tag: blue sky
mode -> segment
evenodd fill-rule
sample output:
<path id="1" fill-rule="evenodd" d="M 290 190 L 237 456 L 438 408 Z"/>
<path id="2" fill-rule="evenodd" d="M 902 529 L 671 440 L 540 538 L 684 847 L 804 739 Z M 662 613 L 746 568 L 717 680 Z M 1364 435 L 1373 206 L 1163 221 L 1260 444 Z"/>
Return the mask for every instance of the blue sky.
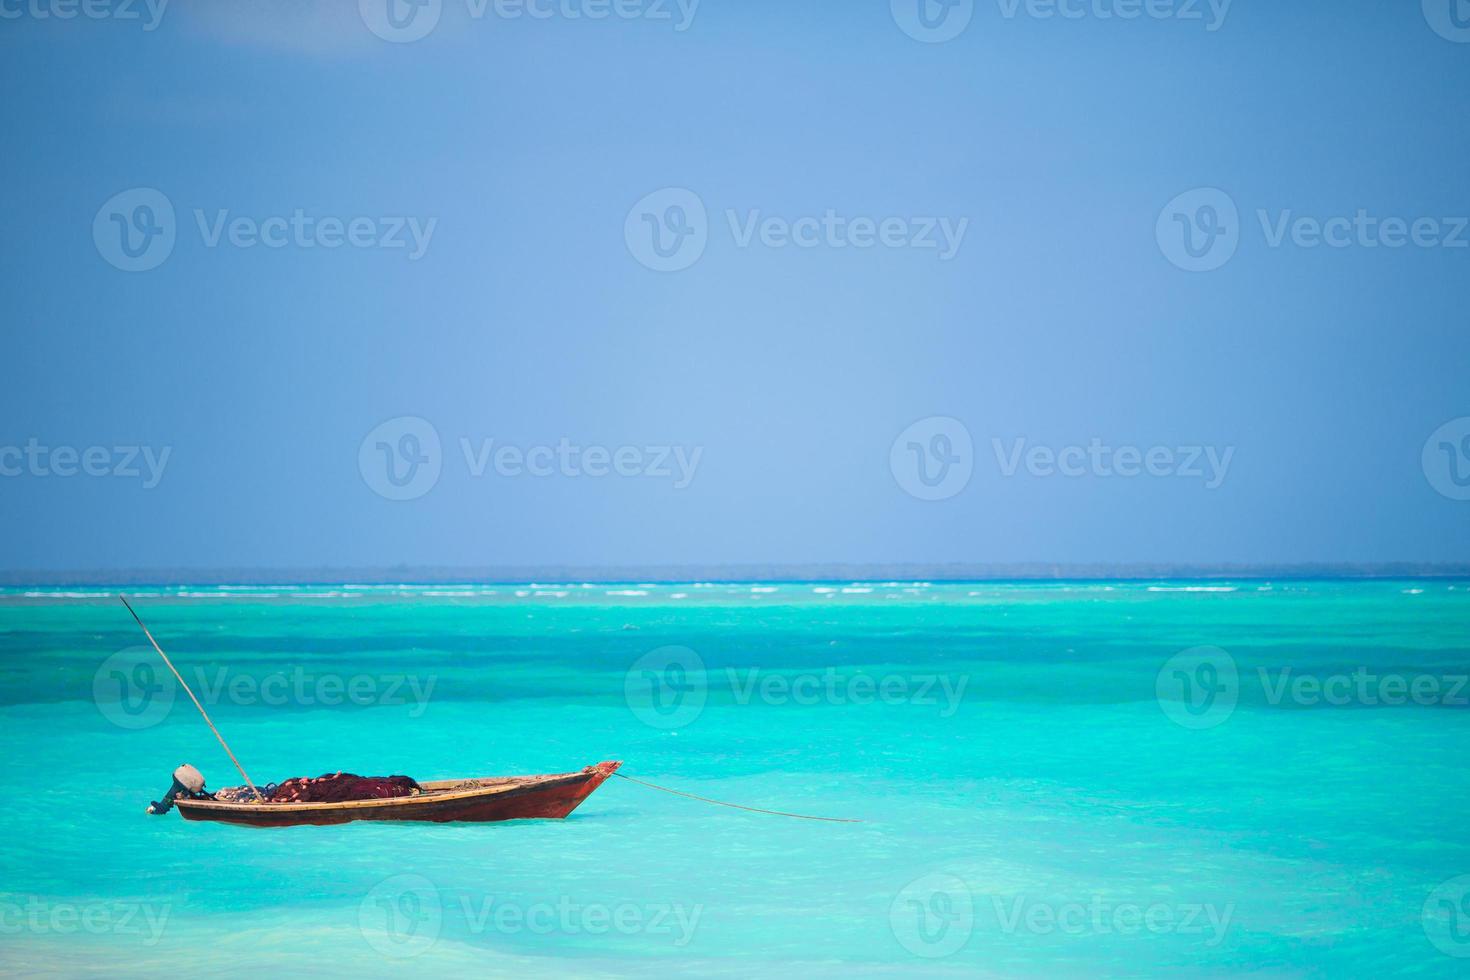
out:
<path id="1" fill-rule="evenodd" d="M 149 7 L 97 2 L 107 16 L 56 18 L 57 0 L 2 0 L 0 71 L 6 139 L 1 244 L 7 304 L 0 343 L 0 569 L 823 562 L 1454 562 L 1470 555 L 1470 3 L 544 2 L 530 15 L 444 0 L 414 16 L 438 15 L 417 41 L 410 7 L 258 1 L 165 6 L 152 31 Z"/>

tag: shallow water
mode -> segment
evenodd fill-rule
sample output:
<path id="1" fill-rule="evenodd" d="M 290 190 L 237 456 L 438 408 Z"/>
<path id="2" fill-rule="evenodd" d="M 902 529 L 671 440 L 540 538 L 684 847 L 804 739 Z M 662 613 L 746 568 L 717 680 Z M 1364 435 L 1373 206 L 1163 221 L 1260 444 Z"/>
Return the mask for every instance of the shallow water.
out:
<path id="1" fill-rule="evenodd" d="M 828 583 L 244 587 L 135 590 L 136 604 L 258 783 L 334 770 L 433 777 L 563 771 L 615 757 L 629 774 L 687 792 L 757 807 L 863 820 L 853 824 L 804 821 L 719 808 L 611 779 L 567 821 L 479 825 L 382 825 L 254 830 L 143 815 L 180 761 L 200 766 L 213 788 L 241 781 L 120 605 L 99 589 L 0 589 L 0 737 L 13 795 L 0 814 L 0 967 L 132 975 L 164 969 L 310 968 L 324 974 L 461 967 L 503 975 L 647 975 L 649 969 L 744 977 L 752 972 L 1078 976 L 1257 971 L 1270 975 L 1465 975 L 1470 930 L 1470 836 L 1464 827 L 1470 721 L 1470 584 L 1381 582 L 1181 583 Z"/>

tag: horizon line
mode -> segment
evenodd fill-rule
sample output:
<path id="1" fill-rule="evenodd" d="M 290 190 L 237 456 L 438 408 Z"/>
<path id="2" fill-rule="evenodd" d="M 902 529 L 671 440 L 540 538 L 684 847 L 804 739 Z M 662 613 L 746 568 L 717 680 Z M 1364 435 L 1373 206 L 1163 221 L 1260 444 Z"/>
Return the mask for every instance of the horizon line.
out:
<path id="1" fill-rule="evenodd" d="M 1470 562 L 1128 562 L 1110 563 L 1052 562 L 940 563 L 910 562 L 700 563 L 629 565 L 564 564 L 483 566 L 407 565 L 358 567 L 337 566 L 293 567 L 198 566 L 126 569 L 0 570 L 0 587 L 46 586 L 287 585 L 391 585 L 583 583 L 592 584 L 665 583 L 813 582 L 922 580 L 932 582 L 1136 580 L 1385 579 L 1421 579 L 1470 578 Z"/>

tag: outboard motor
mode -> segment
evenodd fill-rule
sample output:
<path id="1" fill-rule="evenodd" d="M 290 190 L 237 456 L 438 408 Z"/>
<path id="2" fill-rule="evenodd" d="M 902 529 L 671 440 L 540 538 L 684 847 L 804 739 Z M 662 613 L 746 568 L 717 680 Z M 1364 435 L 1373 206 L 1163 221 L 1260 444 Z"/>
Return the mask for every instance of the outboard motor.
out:
<path id="1" fill-rule="evenodd" d="M 173 808 L 175 800 L 182 797 L 192 799 L 209 799 L 213 796 L 205 791 L 205 779 L 196 768 L 188 764 L 183 764 L 173 771 L 172 785 L 161 801 L 150 803 L 146 812 L 150 814 L 164 814 Z"/>

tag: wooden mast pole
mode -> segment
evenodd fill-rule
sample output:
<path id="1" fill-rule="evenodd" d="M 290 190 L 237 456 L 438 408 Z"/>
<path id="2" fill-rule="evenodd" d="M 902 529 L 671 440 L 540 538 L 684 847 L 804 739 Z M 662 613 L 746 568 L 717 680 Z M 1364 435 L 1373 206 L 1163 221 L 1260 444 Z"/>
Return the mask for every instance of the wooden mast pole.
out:
<path id="1" fill-rule="evenodd" d="M 120 599 L 143 631 L 155 649 L 188 695 L 215 736 L 259 802 L 264 802 L 264 798 L 244 769 L 210 718 L 200 702 L 128 601 L 125 595 L 119 593 Z"/>

